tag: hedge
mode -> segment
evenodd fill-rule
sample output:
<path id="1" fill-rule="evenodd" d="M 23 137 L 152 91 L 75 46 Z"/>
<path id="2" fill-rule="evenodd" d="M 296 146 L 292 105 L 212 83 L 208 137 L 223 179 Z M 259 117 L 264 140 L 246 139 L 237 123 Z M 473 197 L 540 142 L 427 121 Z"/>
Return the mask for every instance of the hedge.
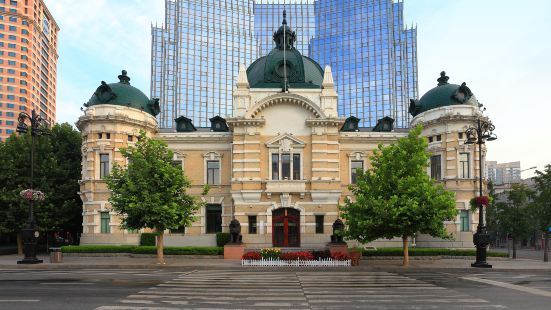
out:
<path id="1" fill-rule="evenodd" d="M 132 245 L 80 245 L 78 246 L 62 246 L 61 249 L 63 253 L 131 253 L 138 246 Z"/>
<path id="2" fill-rule="evenodd" d="M 143 246 L 156 246 L 156 238 L 157 234 L 155 233 L 142 233 L 140 236 L 140 245 Z"/>
<path id="3" fill-rule="evenodd" d="M 62 253 L 121 253 L 144 254 L 156 254 L 156 246 L 145 246 L 123 245 L 82 245 L 80 246 L 62 246 Z M 190 246 L 188 247 L 164 247 L 164 255 L 223 255 L 223 247 L 196 247 Z"/>
<path id="4" fill-rule="evenodd" d="M 476 249 L 457 249 L 435 248 L 409 248 L 409 256 L 476 256 Z M 363 256 L 403 256 L 403 252 L 402 248 L 379 248 L 376 250 L 363 250 Z M 507 253 L 497 252 L 492 252 L 491 251 L 487 252 L 487 257 L 507 257 Z"/>
<path id="5" fill-rule="evenodd" d="M 222 247 L 227 244 L 230 240 L 230 235 L 229 233 L 219 232 L 217 233 L 216 234 L 216 242 L 218 247 Z"/>

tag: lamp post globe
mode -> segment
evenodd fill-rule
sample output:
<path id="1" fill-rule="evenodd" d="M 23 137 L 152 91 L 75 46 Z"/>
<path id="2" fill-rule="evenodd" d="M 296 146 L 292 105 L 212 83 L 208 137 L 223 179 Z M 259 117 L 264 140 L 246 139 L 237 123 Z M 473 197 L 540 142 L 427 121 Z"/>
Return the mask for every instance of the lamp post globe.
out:
<path id="1" fill-rule="evenodd" d="M 497 137 L 493 132 L 495 126 L 486 118 L 479 117 L 477 120 L 476 127 L 470 127 L 465 132 L 467 140 L 465 144 L 478 144 L 479 166 L 479 197 L 483 197 L 482 156 L 482 146 L 487 141 L 492 141 L 497 139 Z M 478 205 L 479 211 L 479 219 L 476 232 L 473 237 L 473 242 L 476 248 L 476 261 L 470 265 L 473 267 L 484 268 L 492 268 L 492 265 L 488 264 L 486 260 L 487 258 L 487 253 L 486 249 L 489 244 L 490 240 L 485 223 L 484 208 L 481 204 Z"/>
<path id="2" fill-rule="evenodd" d="M 27 133 L 29 127 L 26 123 L 27 119 L 31 123 L 30 127 L 31 131 L 31 164 L 30 189 L 21 192 L 21 196 L 29 201 L 29 216 L 25 228 L 21 230 L 24 244 L 24 258 L 16 263 L 20 264 L 38 264 L 44 262 L 37 258 L 37 239 L 39 234 L 36 228 L 36 224 L 34 216 L 34 201 L 37 200 L 43 199 L 44 196 L 42 192 L 34 190 L 33 186 L 34 176 L 34 159 L 35 137 L 42 134 L 42 130 L 44 125 L 44 121 L 41 116 L 36 113 L 34 109 L 33 109 L 30 115 L 24 112 L 19 113 L 18 121 L 17 132 L 21 134 Z"/>

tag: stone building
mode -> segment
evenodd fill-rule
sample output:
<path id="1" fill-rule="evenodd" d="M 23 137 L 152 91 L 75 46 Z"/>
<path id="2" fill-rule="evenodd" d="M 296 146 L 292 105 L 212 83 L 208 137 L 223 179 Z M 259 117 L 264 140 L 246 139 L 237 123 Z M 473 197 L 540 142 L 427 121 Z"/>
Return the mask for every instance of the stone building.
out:
<path id="1" fill-rule="evenodd" d="M 323 69 L 313 60 L 300 54 L 294 47 L 296 34 L 286 25 L 285 21 L 274 35 L 275 47 L 268 55 L 258 59 L 246 69 L 241 65 L 233 94 L 233 116 L 227 119 L 218 116 L 210 119 L 211 126 L 204 128 L 195 127 L 191 120 L 182 115 L 176 118 L 176 128 L 159 130 L 155 116 L 158 112 L 158 101 L 149 99 L 139 90 L 131 86 L 126 72 L 119 76 L 120 83 L 102 84 L 92 96 L 77 124 L 83 135 L 83 174 L 80 193 L 84 203 L 82 244 L 107 244 L 138 243 L 139 232 L 120 230 L 118 216 L 110 211 L 108 190 L 103 179 L 114 162 L 126 164 L 118 149 L 135 143 L 138 132 L 144 129 L 148 135 L 165 141 L 174 152 L 174 161 L 192 182 L 191 193 L 200 195 L 204 184 L 210 184 L 210 191 L 205 198 L 206 206 L 198 212 L 198 220 L 190 227 L 170 232 L 165 238 L 165 245 L 215 245 L 215 232 L 227 231 L 230 220 L 234 217 L 241 222 L 244 243 L 251 247 L 321 247 L 330 240 L 332 223 L 339 217 L 338 206 L 351 196 L 348 185 L 355 182 L 355 169 L 369 169 L 369 157 L 379 144 L 388 145 L 407 135 L 407 130 L 393 129 L 393 119 L 386 117 L 379 120 L 374 128 L 360 128 L 356 117 L 339 118 L 337 112 L 337 97 L 330 67 Z M 423 124 L 432 154 L 429 172 L 432 177 L 456 193 L 457 207 L 461 212 L 457 219 L 445 224 L 455 237 L 453 242 L 418 236 L 416 244 L 426 246 L 472 247 L 472 234 L 476 225 L 476 217 L 468 211 L 468 200 L 476 195 L 477 159 L 473 146 L 463 145 L 463 133 L 481 115 L 475 98 L 465 85 L 448 84 L 444 74 L 438 86 L 410 106 L 414 125 Z M 390 245 L 393 241 L 375 241 L 376 246 Z"/>

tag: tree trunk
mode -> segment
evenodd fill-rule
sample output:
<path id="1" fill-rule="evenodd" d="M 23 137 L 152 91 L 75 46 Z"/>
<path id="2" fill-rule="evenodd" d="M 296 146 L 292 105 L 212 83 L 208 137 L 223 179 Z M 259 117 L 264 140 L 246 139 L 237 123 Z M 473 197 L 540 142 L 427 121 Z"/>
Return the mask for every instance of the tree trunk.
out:
<path id="1" fill-rule="evenodd" d="M 549 242 L 549 232 L 548 230 L 544 232 L 544 262 L 548 262 Z"/>
<path id="2" fill-rule="evenodd" d="M 23 244 L 21 232 L 18 232 L 16 238 L 17 236 L 17 251 L 18 255 L 23 255 Z"/>
<path id="3" fill-rule="evenodd" d="M 517 241 L 515 236 L 513 236 L 512 241 L 512 245 L 513 253 L 512 258 L 515 259 L 517 258 L 516 244 L 516 240 Z"/>
<path id="4" fill-rule="evenodd" d="M 159 231 L 157 237 L 157 252 L 158 264 L 165 264 L 163 249 L 164 249 L 164 245 L 163 241 L 164 237 L 164 233 L 163 231 Z"/>
<path id="5" fill-rule="evenodd" d="M 407 235 L 402 237 L 403 241 L 403 266 L 407 267 L 408 265 L 409 267 L 409 260 L 408 243 L 408 239 Z"/>

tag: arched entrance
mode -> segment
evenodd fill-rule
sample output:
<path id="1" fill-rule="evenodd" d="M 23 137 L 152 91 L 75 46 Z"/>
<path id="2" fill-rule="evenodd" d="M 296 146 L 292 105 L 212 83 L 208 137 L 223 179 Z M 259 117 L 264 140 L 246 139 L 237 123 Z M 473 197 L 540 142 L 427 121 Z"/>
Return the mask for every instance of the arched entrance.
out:
<path id="1" fill-rule="evenodd" d="M 273 211 L 272 214 L 272 231 L 273 247 L 300 247 L 300 213 L 298 210 L 290 208 L 281 208 Z"/>

